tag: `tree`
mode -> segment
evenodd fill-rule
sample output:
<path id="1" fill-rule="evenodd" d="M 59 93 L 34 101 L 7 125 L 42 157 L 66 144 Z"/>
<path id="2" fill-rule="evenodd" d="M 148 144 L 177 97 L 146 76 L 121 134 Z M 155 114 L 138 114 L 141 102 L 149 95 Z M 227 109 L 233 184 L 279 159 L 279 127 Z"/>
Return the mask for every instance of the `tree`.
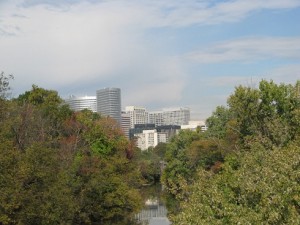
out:
<path id="1" fill-rule="evenodd" d="M 208 119 L 207 117 L 206 124 L 208 127 L 208 129 L 206 133 L 209 137 L 214 137 L 220 139 L 224 138 L 226 134 L 227 123 L 233 118 L 229 109 L 224 107 L 225 106 L 218 106 L 216 109 Z"/>
<path id="2" fill-rule="evenodd" d="M 272 151 L 266 150 L 261 144 L 257 143 L 250 152 L 238 153 L 227 157 L 221 171 L 217 174 L 200 169 L 198 173 L 198 177 L 195 182 L 191 187 L 187 187 L 187 192 L 188 198 L 182 202 L 182 212 L 173 218 L 174 224 L 276 224 L 300 224 L 300 184 L 299 180 L 300 162 L 300 147 L 294 143 L 286 147 L 276 149 Z"/>
<path id="3" fill-rule="evenodd" d="M 134 152 L 131 145 L 122 134 L 116 123 L 108 118 L 101 118 L 100 115 L 87 110 L 80 112 L 73 112 L 66 106 L 62 102 L 56 91 L 48 90 L 33 86 L 32 90 L 12 100 L 2 100 L 7 104 L 1 122 L 0 136 L 1 140 L 0 147 L 0 224 L 90 224 L 94 223 L 103 224 L 130 224 L 131 217 L 141 208 L 141 199 L 137 189 L 141 183 L 141 175 L 134 159 Z"/>
<path id="4" fill-rule="evenodd" d="M 299 89 L 299 81 L 294 85 L 276 84 L 272 81 L 268 82 L 264 80 L 260 82 L 259 89 L 255 89 L 253 88 L 240 86 L 236 88 L 235 93 L 229 97 L 228 102 L 230 108 L 237 123 L 236 122 L 239 137 L 242 144 L 250 145 L 252 140 L 259 140 L 265 144 L 265 146 L 285 146 L 289 141 L 293 141 L 299 134 L 299 122 L 297 118 L 300 106 Z"/>
<path id="5" fill-rule="evenodd" d="M 193 131 L 187 130 L 182 130 L 179 134 L 173 137 L 167 147 L 167 150 L 165 156 L 166 167 L 163 172 L 162 179 L 163 184 L 167 187 L 167 189 L 172 195 L 176 195 L 181 192 L 179 183 L 178 182 L 180 178 L 186 179 L 190 179 L 193 171 L 189 168 L 187 154 L 186 156 L 186 151 L 192 143 L 192 142 L 201 139 L 198 133 Z"/>

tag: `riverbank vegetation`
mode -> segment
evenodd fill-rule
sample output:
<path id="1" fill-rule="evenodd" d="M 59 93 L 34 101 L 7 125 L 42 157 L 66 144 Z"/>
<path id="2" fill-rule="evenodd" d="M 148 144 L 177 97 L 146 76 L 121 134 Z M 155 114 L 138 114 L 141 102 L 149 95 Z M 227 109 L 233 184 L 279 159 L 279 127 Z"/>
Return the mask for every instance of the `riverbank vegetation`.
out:
<path id="1" fill-rule="evenodd" d="M 154 148 L 142 151 L 136 147 L 135 143 L 127 140 L 120 130 L 115 121 L 88 110 L 73 113 L 56 92 L 33 85 L 31 90 L 15 98 L 10 98 L 10 83 L 14 77 L 0 73 L 0 224 L 114 224 L 119 225 L 134 224 L 133 217 L 141 208 L 148 195 L 142 191 L 142 187 L 156 184 L 161 181 L 166 192 L 165 197 L 170 219 L 174 225 L 221 224 L 300 224 L 300 80 L 294 84 L 277 84 L 272 81 L 261 81 L 258 88 L 239 86 L 228 99 L 228 106 L 219 106 L 206 121 L 209 130 L 204 132 L 199 131 L 182 130 L 166 144 L 161 143 Z"/>
<path id="2" fill-rule="evenodd" d="M 169 200 L 170 217 L 174 224 L 271 224 L 300 224 L 300 81 L 293 85 L 279 84 L 262 80 L 257 88 L 238 86 L 228 100 L 228 107 L 217 107 L 211 117 L 207 119 L 208 131 L 203 133 L 188 131 L 183 131 L 171 141 L 168 146 L 165 159 L 168 164 L 161 179 L 169 194 Z"/>
<path id="3" fill-rule="evenodd" d="M 123 224 L 134 224 L 131 220 L 141 207 L 141 197 L 138 190 L 142 183 L 142 177 L 135 160 L 135 148 L 125 138 L 114 121 L 87 110 L 79 112 L 72 112 L 63 102 L 56 91 L 48 90 L 33 85 L 32 89 L 14 99 L 8 99 L 9 83 L 13 77 L 2 73 L 0 79 L 0 156 L 0 224 Z"/>

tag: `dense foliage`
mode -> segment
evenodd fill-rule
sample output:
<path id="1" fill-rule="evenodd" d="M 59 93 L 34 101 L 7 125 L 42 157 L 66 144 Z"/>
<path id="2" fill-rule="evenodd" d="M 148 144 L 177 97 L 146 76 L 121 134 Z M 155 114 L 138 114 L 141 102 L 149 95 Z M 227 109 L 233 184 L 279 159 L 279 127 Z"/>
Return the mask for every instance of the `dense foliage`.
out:
<path id="1" fill-rule="evenodd" d="M 222 166 L 222 170 L 218 173 L 214 175 L 211 171 L 199 170 L 197 178 L 191 187 L 186 188 L 191 192 L 186 200 L 181 202 L 182 212 L 174 218 L 174 224 L 234 224 L 300 224 L 300 173 L 300 147 L 294 144 L 283 148 L 270 151 L 261 146 L 252 147 L 251 152 L 237 153 L 227 158 Z"/>
<path id="2" fill-rule="evenodd" d="M 300 224 L 300 218 L 300 84 L 299 80 L 295 85 L 277 84 L 263 80 L 257 89 L 248 87 L 239 86 L 228 99 L 228 107 L 217 107 L 215 112 L 207 120 L 209 130 L 203 133 L 188 131 L 184 131 L 174 138 L 167 147 L 166 160 L 167 166 L 164 172 L 162 181 L 168 191 L 170 216 L 174 224 Z"/>
<path id="3" fill-rule="evenodd" d="M 132 160 L 135 150 L 125 138 L 114 121 L 87 110 L 75 113 L 66 106 L 55 91 L 43 89 L 34 85 L 31 90 L 26 92 L 15 99 L 7 99 L 6 94 L 8 90 L 10 78 L 2 74 L 0 81 L 0 127 L 0 213 L 0 224 L 132 224 L 131 217 L 141 208 L 141 198 L 137 189 L 141 182 L 141 175 L 136 162 Z"/>

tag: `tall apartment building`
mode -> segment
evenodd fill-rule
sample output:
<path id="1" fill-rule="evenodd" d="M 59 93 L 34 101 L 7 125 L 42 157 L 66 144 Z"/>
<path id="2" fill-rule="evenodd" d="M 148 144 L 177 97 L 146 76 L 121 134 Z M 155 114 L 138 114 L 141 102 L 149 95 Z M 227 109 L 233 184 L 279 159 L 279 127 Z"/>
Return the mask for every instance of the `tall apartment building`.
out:
<path id="1" fill-rule="evenodd" d="M 148 117 L 148 113 L 145 108 L 141 107 L 133 106 L 126 106 L 125 108 L 125 112 L 130 115 L 130 120 L 131 128 L 134 128 L 134 125 L 139 124 L 147 124 L 149 120 Z"/>
<path id="2" fill-rule="evenodd" d="M 164 125 L 163 120 L 163 111 L 155 111 L 153 112 L 149 112 L 149 123 L 154 124 L 156 125 L 154 126 L 160 126 Z"/>
<path id="3" fill-rule="evenodd" d="M 69 105 L 72 110 L 76 111 L 80 111 L 84 109 L 88 109 L 94 112 L 98 111 L 97 110 L 96 103 L 96 96 L 91 96 L 77 97 L 73 95 L 72 94 L 69 98 L 65 99 L 65 102 Z"/>
<path id="4" fill-rule="evenodd" d="M 129 139 L 129 131 L 131 127 L 130 124 L 130 115 L 125 112 L 122 112 L 121 115 L 121 128 L 125 136 Z"/>
<path id="5" fill-rule="evenodd" d="M 102 114 L 103 115 L 108 116 L 114 119 L 118 122 L 119 125 L 121 125 L 121 90 L 118 88 L 104 88 L 96 91 L 97 105 L 97 112 Z"/>
<path id="6" fill-rule="evenodd" d="M 149 121 L 150 123 L 154 123 L 156 126 L 169 125 L 177 125 L 179 126 L 188 124 L 188 123 L 190 119 L 190 110 L 189 108 L 179 107 L 181 108 L 168 109 L 162 110 L 164 111 L 149 112 Z"/>
<path id="7" fill-rule="evenodd" d="M 189 108 L 185 108 L 181 107 L 182 108 L 177 108 L 165 110 L 163 113 L 163 119 L 164 125 L 181 125 L 188 124 L 188 123 L 190 120 L 190 112 Z"/>

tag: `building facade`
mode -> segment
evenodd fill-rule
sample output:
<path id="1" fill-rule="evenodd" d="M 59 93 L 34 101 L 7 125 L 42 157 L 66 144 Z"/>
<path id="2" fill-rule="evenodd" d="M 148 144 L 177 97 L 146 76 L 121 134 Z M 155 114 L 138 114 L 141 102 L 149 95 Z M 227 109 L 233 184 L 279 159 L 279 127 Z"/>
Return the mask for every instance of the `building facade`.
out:
<path id="1" fill-rule="evenodd" d="M 96 91 L 97 105 L 97 112 L 103 115 L 108 116 L 114 119 L 118 122 L 119 125 L 121 125 L 121 90 L 118 88 L 104 88 Z"/>
<path id="2" fill-rule="evenodd" d="M 188 129 L 193 131 L 197 131 L 199 128 L 199 130 L 204 132 L 205 131 L 207 130 L 207 127 L 204 121 L 189 121 L 188 125 L 181 125 L 181 129 Z"/>
<path id="3" fill-rule="evenodd" d="M 163 120 L 163 111 L 156 111 L 154 112 L 149 112 L 149 123 L 155 124 L 155 126 L 160 126 L 164 125 Z"/>
<path id="4" fill-rule="evenodd" d="M 98 111 L 97 110 L 97 107 L 96 96 L 91 96 L 77 97 L 73 95 L 72 94 L 69 98 L 65 99 L 65 102 L 69 105 L 72 110 L 76 111 L 80 111 L 84 109 L 88 109 L 94 112 Z"/>
<path id="5" fill-rule="evenodd" d="M 177 108 L 165 110 L 163 112 L 163 125 L 177 125 L 179 126 L 187 124 L 190 120 L 190 109 L 181 107 L 182 108 Z"/>
<path id="6" fill-rule="evenodd" d="M 166 109 L 165 109 L 161 111 L 149 112 L 149 121 L 150 123 L 154 123 L 156 126 L 169 125 L 176 125 L 180 126 L 183 125 L 187 125 L 190 119 L 190 110 L 189 108 L 181 107 L 180 108 Z"/>
<path id="7" fill-rule="evenodd" d="M 131 127 L 130 120 L 130 115 L 125 112 L 122 112 L 121 115 L 121 128 L 126 138 L 129 139 L 129 132 Z"/>
<path id="8" fill-rule="evenodd" d="M 142 150 L 146 150 L 150 147 L 155 147 L 158 143 L 158 134 L 156 130 L 155 129 L 153 130 L 143 130 L 143 132 L 141 133 L 135 134 L 135 136 L 137 139 L 137 146 Z"/>
<path id="9" fill-rule="evenodd" d="M 148 117 L 148 113 L 144 107 L 130 106 L 126 106 L 125 108 L 125 112 L 130 115 L 130 120 L 131 128 L 134 128 L 134 125 L 139 124 L 147 124 L 149 121 Z"/>

